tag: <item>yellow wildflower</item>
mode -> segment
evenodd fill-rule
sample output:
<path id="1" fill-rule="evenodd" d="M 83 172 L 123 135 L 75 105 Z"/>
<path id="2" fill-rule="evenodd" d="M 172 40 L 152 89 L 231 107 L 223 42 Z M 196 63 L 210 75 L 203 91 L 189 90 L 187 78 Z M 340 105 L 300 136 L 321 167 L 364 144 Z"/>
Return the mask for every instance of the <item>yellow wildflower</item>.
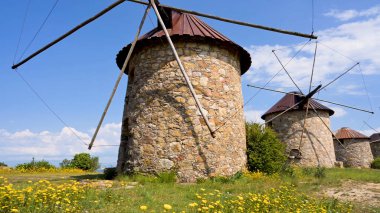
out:
<path id="1" fill-rule="evenodd" d="M 148 207 L 144 205 L 142 205 L 141 207 L 140 205 L 140 210 L 144 211 L 148 209 Z"/>
<path id="2" fill-rule="evenodd" d="M 172 208 L 172 206 L 168 204 L 164 204 L 164 209 L 169 210 L 173 209 Z"/>

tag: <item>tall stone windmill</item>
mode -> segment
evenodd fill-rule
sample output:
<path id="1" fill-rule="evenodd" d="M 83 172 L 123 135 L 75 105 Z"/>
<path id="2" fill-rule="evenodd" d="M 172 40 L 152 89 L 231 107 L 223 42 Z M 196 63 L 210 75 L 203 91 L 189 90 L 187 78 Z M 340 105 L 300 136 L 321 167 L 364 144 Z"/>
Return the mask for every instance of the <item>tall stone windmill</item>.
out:
<path id="1" fill-rule="evenodd" d="M 249 69 L 251 63 L 249 54 L 242 48 L 194 16 L 196 15 L 241 25 L 313 39 L 317 36 L 282 30 L 228 19 L 163 5 L 153 0 L 146 2 L 135 0 L 127 1 L 147 5 L 146 9 L 135 37 L 134 41 L 118 54 L 117 63 L 121 70 L 112 93 L 89 146 L 91 148 L 123 74 L 128 74 L 129 78 L 123 118 L 122 137 L 118 161 L 118 168 L 120 173 L 138 171 L 153 173 L 170 170 L 177 171 L 181 181 L 193 181 L 198 177 L 203 177 L 215 175 L 231 175 L 242 169 L 245 163 L 245 138 L 240 79 L 240 75 Z M 105 9 L 23 60 L 11 67 L 16 68 L 117 6 L 127 0 L 119 0 Z M 158 26 L 138 40 L 139 35 L 147 15 L 152 6 L 158 19 Z M 233 113 L 237 115 L 232 117 L 228 115 Z M 228 120 L 229 124 L 225 125 Z"/>

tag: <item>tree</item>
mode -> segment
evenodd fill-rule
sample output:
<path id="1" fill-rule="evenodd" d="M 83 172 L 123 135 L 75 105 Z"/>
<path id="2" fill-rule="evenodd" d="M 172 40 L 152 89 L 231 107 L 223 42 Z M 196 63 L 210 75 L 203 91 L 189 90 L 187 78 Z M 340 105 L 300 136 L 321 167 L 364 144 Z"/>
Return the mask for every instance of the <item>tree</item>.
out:
<path id="1" fill-rule="evenodd" d="M 74 155 L 74 156 L 72 160 L 70 160 L 64 159 L 60 164 L 62 168 L 76 168 L 81 169 L 87 171 L 94 171 L 100 167 L 99 162 L 99 158 L 97 157 L 90 157 L 92 156 L 88 153 L 81 153 Z"/>
<path id="2" fill-rule="evenodd" d="M 276 134 L 273 130 L 269 128 L 256 123 L 246 123 L 246 131 L 247 151 L 248 171 L 261 171 L 270 174 L 274 173 L 279 171 L 286 161 L 285 149 L 285 145 L 278 139 Z"/>

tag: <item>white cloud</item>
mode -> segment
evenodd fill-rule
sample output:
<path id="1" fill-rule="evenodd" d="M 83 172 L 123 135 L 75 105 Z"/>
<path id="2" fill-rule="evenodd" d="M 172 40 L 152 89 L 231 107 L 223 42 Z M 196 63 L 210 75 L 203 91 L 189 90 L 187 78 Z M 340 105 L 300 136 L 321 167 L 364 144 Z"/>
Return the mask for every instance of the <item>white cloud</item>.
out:
<path id="1" fill-rule="evenodd" d="M 347 113 L 347 111 L 340 107 L 331 106 L 327 106 L 330 108 L 335 112 L 333 116 L 333 117 L 338 118 L 345 116 Z"/>
<path id="2" fill-rule="evenodd" d="M 377 11 L 379 7 L 375 7 L 362 14 L 378 14 L 365 20 L 356 21 L 339 25 L 339 26 L 316 32 L 319 37 L 319 41 L 313 81 L 313 85 L 321 84 L 325 85 L 332 80 L 360 61 L 360 66 L 356 66 L 346 75 L 332 84 L 328 88 L 347 86 L 348 80 L 350 85 L 362 84 L 362 79 L 357 77 L 361 72 L 365 75 L 378 75 L 380 68 L 380 42 L 377 42 L 380 34 L 380 14 L 370 11 Z M 274 45 L 252 46 L 246 49 L 251 53 L 252 61 L 252 69 L 243 77 L 251 83 L 265 82 L 274 76 L 282 67 L 272 53 L 273 48 L 274 49 L 284 65 L 291 61 L 286 68 L 295 81 L 303 90 L 307 90 L 310 79 L 311 72 L 315 47 L 314 43 L 308 43 L 303 49 L 293 60 L 292 58 L 303 44 L 284 46 Z M 295 90 L 296 88 L 283 70 L 271 81 L 271 87 L 284 87 L 288 90 Z M 352 89 L 351 93 L 357 92 Z M 343 87 L 340 89 L 351 89 Z"/>
<path id="3" fill-rule="evenodd" d="M 333 17 L 341 21 L 347 21 L 355 18 L 362 17 L 367 17 L 376 15 L 380 13 L 380 7 L 378 6 L 377 6 L 369 9 L 360 11 L 354 10 L 342 10 L 344 11 L 333 9 L 323 15 Z"/>
<path id="4" fill-rule="evenodd" d="M 82 152 L 88 152 L 92 155 L 100 156 L 100 161 L 109 164 L 113 161 L 116 162 L 117 152 L 120 137 L 121 123 L 111 123 L 103 126 L 100 130 L 94 146 L 90 152 L 85 144 L 88 144 L 93 133 L 93 130 L 86 132 L 82 132 L 73 128 L 65 127 L 59 132 L 42 131 L 40 132 L 33 132 L 27 129 L 25 130 L 14 132 L 10 132 L 4 129 L 0 129 L 0 153 L 2 153 L 2 161 L 12 160 L 13 161 L 16 159 L 20 162 L 30 161 L 34 156 L 37 159 L 44 159 L 50 161 L 60 161 L 66 158 L 72 158 L 73 155 Z M 117 145 L 115 146 L 106 146 L 108 145 Z"/>
<path id="5" fill-rule="evenodd" d="M 244 114 L 245 116 L 245 118 L 247 122 L 264 123 L 264 122 L 261 118 L 261 116 L 265 113 L 264 111 L 256 110 L 245 110 Z"/>

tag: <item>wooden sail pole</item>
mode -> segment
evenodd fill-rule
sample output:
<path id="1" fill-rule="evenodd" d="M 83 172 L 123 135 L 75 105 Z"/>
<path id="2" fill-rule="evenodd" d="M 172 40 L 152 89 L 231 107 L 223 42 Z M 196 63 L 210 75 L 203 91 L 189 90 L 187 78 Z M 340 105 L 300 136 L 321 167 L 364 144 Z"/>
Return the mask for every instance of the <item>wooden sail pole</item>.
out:
<path id="1" fill-rule="evenodd" d="M 28 61 L 59 42 L 72 34 L 83 27 L 100 17 L 117 6 L 125 1 L 126 0 L 118 0 L 109 6 L 92 17 L 88 19 L 80 24 L 73 28 L 69 31 L 63 35 L 51 42 L 24 59 L 20 62 L 12 66 L 12 69 L 15 69 Z"/>
<path id="2" fill-rule="evenodd" d="M 184 9 L 161 4 L 158 6 L 165 8 L 171 9 L 177 11 L 191 14 L 203 17 L 217 20 L 230 23 L 249 27 L 256 28 L 269 31 L 285 34 L 301 37 L 313 39 L 317 39 L 318 37 L 312 34 L 307 34 L 296 32 L 284 30 L 276 28 L 269 27 L 255 24 L 229 19 L 212 15 Z M 127 0 L 127 1 L 141 4 L 146 5 L 149 3 L 138 0 Z"/>
<path id="3" fill-rule="evenodd" d="M 148 5 L 141 21 L 137 32 L 130 48 L 121 70 L 115 83 L 113 90 L 105 108 L 102 115 L 97 127 L 95 131 L 91 141 L 88 148 L 90 150 L 92 147 L 97 135 L 100 128 L 111 103 L 116 91 L 122 77 L 130 59 L 133 51 L 135 47 L 137 41 L 146 18 L 150 9 L 150 5 Z"/>
<path id="4" fill-rule="evenodd" d="M 321 99 L 312 97 L 314 98 L 310 98 L 317 101 L 319 101 L 329 103 L 331 104 L 340 106 L 356 110 L 372 114 L 374 114 L 374 112 L 373 111 L 369 111 L 364 109 L 362 109 L 355 107 L 342 104 L 334 102 Z M 278 90 L 271 89 L 262 87 L 254 86 L 255 85 L 250 85 L 248 84 L 247 86 L 259 89 L 275 92 L 279 93 L 295 95 L 297 96 L 304 97 L 305 95 L 297 93 L 289 92 L 285 92 Z"/>
<path id="5" fill-rule="evenodd" d="M 213 138 L 214 137 L 215 139 L 215 133 L 209 122 L 207 117 L 204 112 L 204 110 L 200 102 L 197 97 L 194 89 L 189 78 L 183 65 L 179 57 L 174 45 L 172 41 L 165 25 L 162 19 L 154 0 L 150 0 L 150 2 L 155 12 L 161 26 L 172 50 L 176 60 L 187 84 L 193 97 L 200 112 Z"/>
<path id="6" fill-rule="evenodd" d="M 13 65 L 11 69 L 15 69 L 33 58 L 64 39 L 83 27 L 100 17 L 114 8 L 120 4 L 126 1 L 137 3 L 145 5 L 149 5 L 149 3 L 138 0 L 118 0 L 109 6 L 92 17 L 73 28 L 69 31 L 63 35 L 51 42 L 46 45 L 30 55 L 21 61 Z M 297 32 L 289 31 L 270 27 L 234 20 L 225 18 L 198 12 L 183 9 L 160 4 L 160 7 L 162 7 L 174 10 L 204 17 L 221 21 L 235 24 L 245 26 L 266 30 L 279 33 L 308 38 L 313 39 L 317 39 L 317 36 L 310 34 L 312 35 Z"/>

